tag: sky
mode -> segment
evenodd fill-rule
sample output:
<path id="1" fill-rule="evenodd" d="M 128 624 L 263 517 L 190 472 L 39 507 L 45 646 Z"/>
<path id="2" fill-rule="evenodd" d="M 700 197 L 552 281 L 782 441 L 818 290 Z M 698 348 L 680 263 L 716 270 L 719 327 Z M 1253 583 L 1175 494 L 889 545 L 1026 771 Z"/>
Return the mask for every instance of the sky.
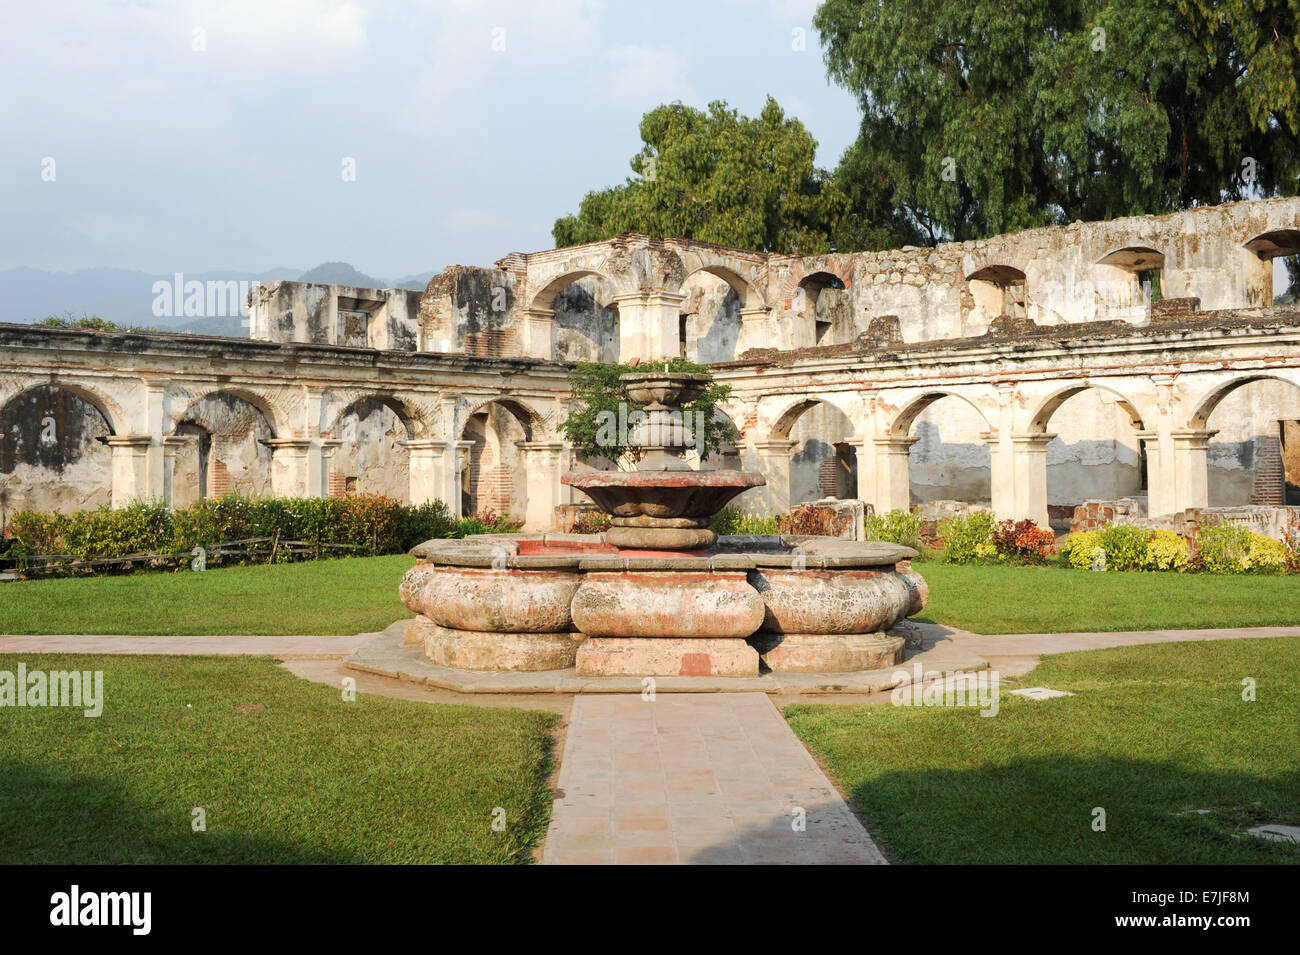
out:
<path id="1" fill-rule="evenodd" d="M 232 0 L 201 2 L 44 0 L 34 3 L 5 2 L 5 52 L 0 67 L 0 265 L 62 270 L 106 266 L 163 273 L 228 269 L 252 273 L 342 259 L 368 274 L 390 277 L 440 270 L 449 264 L 488 265 L 510 252 L 549 249 L 554 218 L 575 211 L 585 192 L 622 182 L 641 143 L 637 127 L 645 111 L 672 100 L 701 108 L 718 99 L 755 116 L 769 93 L 819 140 L 818 164 L 831 169 L 858 132 L 858 110 L 852 95 L 828 83 L 811 18 L 818 0 L 445 0 L 417 3 L 377 0 Z"/>

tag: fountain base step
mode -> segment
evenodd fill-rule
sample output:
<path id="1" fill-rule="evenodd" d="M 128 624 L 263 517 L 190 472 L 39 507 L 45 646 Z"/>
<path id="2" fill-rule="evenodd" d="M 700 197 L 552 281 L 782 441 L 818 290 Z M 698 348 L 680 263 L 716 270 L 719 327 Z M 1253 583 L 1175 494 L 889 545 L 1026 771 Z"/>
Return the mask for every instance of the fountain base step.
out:
<path id="1" fill-rule="evenodd" d="M 757 677 L 759 673 L 759 654 L 744 638 L 590 637 L 576 651 L 576 671 L 579 676 L 664 676 Z"/>
<path id="2" fill-rule="evenodd" d="M 762 632 L 747 639 L 761 656 L 764 665 L 773 673 L 841 673 L 877 670 L 894 666 L 903 659 L 905 639 L 880 633 L 854 634 L 783 634 Z"/>

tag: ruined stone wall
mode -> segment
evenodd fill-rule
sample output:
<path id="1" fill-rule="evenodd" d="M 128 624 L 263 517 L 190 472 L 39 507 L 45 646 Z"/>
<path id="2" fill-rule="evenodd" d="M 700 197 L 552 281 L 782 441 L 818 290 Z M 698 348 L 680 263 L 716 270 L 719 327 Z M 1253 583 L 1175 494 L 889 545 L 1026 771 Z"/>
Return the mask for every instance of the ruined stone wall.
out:
<path id="1" fill-rule="evenodd" d="M 406 426 L 398 415 L 386 405 L 374 399 L 362 399 L 346 409 L 333 430 L 336 438 L 342 442 L 334 451 L 331 470 L 340 492 L 359 494 L 380 494 L 404 502 L 409 501 L 409 484 L 408 451 L 398 443 L 411 437 Z"/>
<path id="2" fill-rule="evenodd" d="M 421 292 L 398 289 L 378 290 L 339 285 L 293 282 L 259 284 L 250 294 L 250 336 L 255 339 L 279 342 L 292 342 L 411 351 L 417 348 Z"/>
<path id="3" fill-rule="evenodd" d="M 555 312 L 554 329 L 556 359 L 565 362 L 615 362 L 619 360 L 618 309 L 602 305 L 598 299 L 597 281 L 592 277 L 578 280 L 561 291 L 554 301 Z"/>
<path id="4" fill-rule="evenodd" d="M 26 390 L 0 409 L 0 508 L 7 516 L 18 510 L 55 510 L 68 511 L 95 508 L 111 500 L 111 449 L 100 440 L 111 434 L 106 420 L 92 403 L 69 391 L 42 385 Z"/>

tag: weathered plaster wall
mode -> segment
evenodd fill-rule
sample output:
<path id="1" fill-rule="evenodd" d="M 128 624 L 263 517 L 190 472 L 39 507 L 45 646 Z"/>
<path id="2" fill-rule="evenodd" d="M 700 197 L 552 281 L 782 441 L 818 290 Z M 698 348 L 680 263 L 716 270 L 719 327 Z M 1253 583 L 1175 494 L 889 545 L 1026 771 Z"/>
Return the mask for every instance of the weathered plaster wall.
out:
<path id="1" fill-rule="evenodd" d="M 69 391 L 44 385 L 29 389 L 0 409 L 0 504 L 7 515 L 17 510 L 76 510 L 96 507 L 111 500 L 111 451 L 100 439 L 111 434 L 105 418 L 91 403 Z"/>
<path id="2" fill-rule="evenodd" d="M 393 410 L 375 399 L 363 399 L 350 406 L 340 417 L 333 432 L 342 443 L 334 451 L 331 471 L 347 493 L 380 494 L 404 502 L 409 500 L 409 482 L 408 451 L 399 443 L 411 437 L 406 426 Z"/>

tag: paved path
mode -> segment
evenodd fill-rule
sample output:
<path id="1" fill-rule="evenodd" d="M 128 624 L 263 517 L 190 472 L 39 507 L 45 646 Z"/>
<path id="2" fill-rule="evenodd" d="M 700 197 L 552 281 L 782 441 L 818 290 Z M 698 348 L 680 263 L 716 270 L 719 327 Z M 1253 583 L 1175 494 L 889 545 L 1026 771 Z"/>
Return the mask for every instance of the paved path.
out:
<path id="1" fill-rule="evenodd" d="M 543 860 L 547 864 L 656 863 L 884 863 L 883 855 L 767 697 L 761 693 L 661 694 L 649 702 L 636 695 L 584 695 L 574 698 Z"/>

